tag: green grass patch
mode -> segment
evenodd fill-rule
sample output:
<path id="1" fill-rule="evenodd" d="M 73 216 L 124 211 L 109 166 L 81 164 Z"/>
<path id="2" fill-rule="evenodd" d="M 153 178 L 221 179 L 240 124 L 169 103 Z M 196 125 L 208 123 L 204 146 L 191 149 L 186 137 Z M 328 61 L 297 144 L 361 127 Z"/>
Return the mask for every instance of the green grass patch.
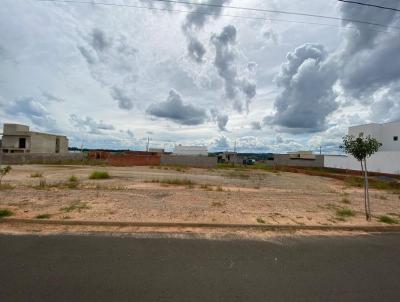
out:
<path id="1" fill-rule="evenodd" d="M 46 213 L 47 214 L 40 214 L 34 217 L 37 219 L 48 219 L 52 216 L 51 215 Z"/>
<path id="2" fill-rule="evenodd" d="M 94 171 L 89 175 L 89 179 L 107 179 L 111 178 L 111 177 L 107 171 Z"/>
<path id="3" fill-rule="evenodd" d="M 11 210 L 5 209 L 0 209 L 0 218 L 4 217 L 8 217 L 14 215 L 14 214 Z"/>
<path id="4" fill-rule="evenodd" d="M 347 208 L 341 208 L 343 209 L 338 209 L 336 210 L 336 214 L 338 217 L 343 218 L 352 217 L 356 215 L 355 211 L 352 210 Z"/>
<path id="5" fill-rule="evenodd" d="M 42 173 L 36 172 L 34 173 L 33 173 L 29 176 L 32 178 L 34 178 L 43 177 Z"/>
<path id="6" fill-rule="evenodd" d="M 378 221 L 383 223 L 390 224 L 398 224 L 399 222 L 398 220 L 386 215 L 381 215 L 380 217 L 379 215 Z"/>
<path id="7" fill-rule="evenodd" d="M 266 223 L 265 220 L 264 220 L 260 217 L 259 216 L 256 220 L 257 222 L 261 224 L 265 224 Z"/>
<path id="8" fill-rule="evenodd" d="M 78 180 L 79 179 L 75 176 L 73 175 L 69 177 L 68 180 L 70 182 L 77 182 Z"/>

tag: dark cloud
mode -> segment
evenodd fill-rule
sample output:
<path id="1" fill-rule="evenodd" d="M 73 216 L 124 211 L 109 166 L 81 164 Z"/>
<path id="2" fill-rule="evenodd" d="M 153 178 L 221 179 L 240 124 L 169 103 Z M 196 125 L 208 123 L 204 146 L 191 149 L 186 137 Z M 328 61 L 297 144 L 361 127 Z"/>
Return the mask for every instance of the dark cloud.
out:
<path id="1" fill-rule="evenodd" d="M 31 97 L 25 97 L 23 98 L 19 98 L 12 102 L 5 108 L 5 112 L 11 116 L 19 116 L 29 120 L 36 125 L 46 130 L 51 131 L 57 131 L 58 129 L 56 122 L 56 120 L 52 118 L 50 114 L 47 110 L 45 106 L 39 101 Z"/>
<path id="2" fill-rule="evenodd" d="M 113 125 L 105 123 L 102 121 L 97 122 L 97 121 L 90 117 L 83 118 L 79 118 L 77 115 L 73 114 L 71 115 L 70 116 L 70 120 L 73 125 L 79 129 L 86 131 L 93 134 L 103 134 L 102 130 L 113 130 L 115 129 Z"/>
<path id="3" fill-rule="evenodd" d="M 347 94 L 357 99 L 363 103 L 368 103 L 374 91 L 400 81 L 400 38 L 397 30 L 387 30 L 374 26 L 344 21 L 344 24 L 348 25 L 354 28 L 345 35 L 345 46 L 338 56 L 338 60 L 340 67 L 340 76 L 341 84 Z M 400 26 L 400 17 L 395 11 L 376 9 L 350 5 L 342 5 L 340 9 L 342 18 L 347 18 L 365 20 L 373 20 L 374 23 L 379 23 L 385 25 Z M 384 5 L 396 8 L 400 8 L 400 1 L 396 0 L 387 0 Z"/>
<path id="4" fill-rule="evenodd" d="M 261 130 L 262 128 L 262 127 L 261 123 L 257 121 L 254 121 L 250 123 L 252 129 L 255 130 Z"/>
<path id="5" fill-rule="evenodd" d="M 211 109 L 210 112 L 210 113 L 212 120 L 216 122 L 219 129 L 219 130 L 223 131 L 227 131 L 226 126 L 229 120 L 229 118 L 227 114 L 222 113 L 215 109 Z"/>
<path id="6" fill-rule="evenodd" d="M 314 132 L 323 130 L 326 126 L 326 117 L 339 107 L 335 99 L 337 95 L 333 90 L 333 86 L 337 79 L 335 67 L 327 58 L 327 54 L 322 45 L 316 44 L 305 44 L 288 53 L 286 62 L 282 64 L 280 73 L 276 78 L 276 83 L 282 90 L 275 100 L 274 106 L 276 111 L 274 115 L 264 119 L 265 123 L 279 125 L 281 131 L 297 133 L 302 132 Z"/>
<path id="7" fill-rule="evenodd" d="M 129 110 L 133 108 L 133 103 L 132 98 L 127 95 L 123 90 L 117 87 L 112 87 L 111 90 L 111 95 L 114 100 L 118 101 L 118 107 L 124 110 Z"/>
<path id="8" fill-rule="evenodd" d="M 217 6 L 194 6 L 192 13 L 188 14 L 182 26 L 182 29 L 187 39 L 188 44 L 187 48 L 189 56 L 191 59 L 198 63 L 202 63 L 206 50 L 203 44 L 199 40 L 196 36 L 197 32 L 203 28 L 209 19 L 217 19 L 222 12 L 223 8 L 221 6 L 230 2 L 232 0 L 209 0 L 204 3 L 207 4 L 212 4 Z"/>
<path id="9" fill-rule="evenodd" d="M 112 41 L 111 43 L 111 39 L 107 38 L 105 33 L 101 30 L 97 28 L 94 28 L 90 36 L 91 38 L 91 46 L 97 51 L 102 52 L 108 48 L 111 47 Z"/>
<path id="10" fill-rule="evenodd" d="M 237 32 L 235 26 L 229 25 L 225 27 L 219 35 L 214 34 L 211 38 L 211 42 L 215 47 L 215 55 L 214 64 L 220 77 L 224 80 L 225 96 L 228 99 L 233 100 L 233 106 L 237 111 L 241 112 L 243 108 L 243 102 L 241 99 L 240 91 L 245 99 L 245 103 L 247 111 L 250 102 L 256 94 L 256 84 L 247 76 L 245 74 L 241 75 L 238 74 L 236 60 L 236 50 L 235 48 Z M 248 66 L 247 71 L 254 71 L 255 67 L 252 61 Z"/>
<path id="11" fill-rule="evenodd" d="M 196 107 L 190 104 L 185 104 L 182 99 L 181 95 L 176 91 L 172 89 L 169 93 L 169 95 L 166 101 L 157 104 L 153 104 L 147 109 L 147 113 L 151 115 L 156 117 L 168 119 L 173 121 L 179 124 L 186 125 L 198 125 L 203 123 L 206 121 L 207 117 L 206 111 L 204 109 Z"/>

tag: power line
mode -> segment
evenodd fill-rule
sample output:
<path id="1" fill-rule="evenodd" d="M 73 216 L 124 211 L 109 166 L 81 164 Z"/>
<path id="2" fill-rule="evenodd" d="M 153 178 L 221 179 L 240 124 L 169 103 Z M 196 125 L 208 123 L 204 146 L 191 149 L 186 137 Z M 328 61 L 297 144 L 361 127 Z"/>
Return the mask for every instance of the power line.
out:
<path id="1" fill-rule="evenodd" d="M 356 1 L 344 0 L 337 0 L 337 1 L 346 3 L 359 5 L 371 7 L 382 9 L 396 11 L 396 12 L 400 12 L 400 9 L 395 8 L 391 7 L 389 7 L 373 4 L 365 3 Z"/>
<path id="2" fill-rule="evenodd" d="M 228 17 L 246 19 L 261 20 L 277 22 L 291 23 L 300 24 L 317 25 L 338 28 L 355 29 L 359 29 L 352 26 L 339 25 L 323 23 L 315 22 L 302 21 L 272 18 L 252 16 L 247 16 L 224 14 L 216 14 L 205 12 L 183 10 L 177 9 L 161 8 L 145 6 L 134 5 L 113 3 L 103 2 L 81 1 L 77 0 L 35 0 L 38 2 L 68 3 L 73 4 L 80 4 L 99 5 L 106 6 L 123 7 L 143 9 L 158 11 L 165 11 L 178 13 L 195 14 L 214 16 Z M 400 30 L 400 27 L 390 26 L 374 23 L 363 21 L 358 21 L 358 22 L 367 25 L 372 25 L 382 27 L 388 29 L 395 29 L 396 31 Z M 371 28 L 367 28 L 367 30 L 382 32 L 386 31 Z M 346 21 L 348 20 L 350 23 L 351 19 L 343 19 L 338 18 L 338 20 Z M 357 20 L 352 21 L 357 23 Z"/>
<path id="3" fill-rule="evenodd" d="M 199 3 L 187 1 L 175 0 L 148 0 L 146 1 L 161 2 L 173 3 L 180 4 L 184 4 L 198 6 L 210 7 L 225 8 L 239 10 L 243 10 L 259 12 L 276 13 L 281 14 L 301 16 L 333 20 L 337 20 L 342 21 L 351 22 L 370 25 L 382 27 L 389 28 L 389 26 L 377 23 L 367 21 L 345 18 L 329 16 L 314 14 L 295 12 L 288 11 L 282 10 L 274 10 L 255 8 L 237 6 L 223 5 L 214 4 L 208 3 Z M 340 1 L 346 1 L 344 0 L 337 0 Z M 395 28 L 397 27 L 392 27 Z"/>

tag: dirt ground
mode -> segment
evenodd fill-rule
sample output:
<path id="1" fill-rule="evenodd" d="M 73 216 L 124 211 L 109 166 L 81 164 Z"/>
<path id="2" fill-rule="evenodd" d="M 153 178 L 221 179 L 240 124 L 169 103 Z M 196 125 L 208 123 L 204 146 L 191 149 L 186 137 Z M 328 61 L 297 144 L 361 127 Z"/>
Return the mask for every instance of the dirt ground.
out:
<path id="1" fill-rule="evenodd" d="M 345 186 L 342 181 L 315 176 L 282 172 L 274 173 L 261 170 L 197 169 L 184 169 L 177 167 L 104 167 L 82 166 L 40 165 L 12 166 L 12 172 L 3 179 L 3 187 L 0 191 L 0 209 L 10 209 L 16 218 L 35 218 L 39 215 L 48 214 L 47 219 L 99 220 L 105 221 L 177 222 L 230 223 L 265 224 L 322 225 L 384 225 L 375 218 L 381 215 L 388 215 L 396 219 L 400 219 L 400 195 L 380 190 L 370 190 L 371 202 L 374 219 L 366 224 L 363 205 L 363 189 Z M 92 180 L 87 177 L 95 170 L 108 172 L 111 179 Z M 336 214 L 339 209 L 350 209 L 354 211 L 355 216 L 345 217 Z M 77 182 L 68 181 L 72 174 L 77 178 Z M 176 185 L 176 179 L 183 180 L 186 184 Z M 171 184 L 164 184 L 165 180 L 170 180 Z"/>

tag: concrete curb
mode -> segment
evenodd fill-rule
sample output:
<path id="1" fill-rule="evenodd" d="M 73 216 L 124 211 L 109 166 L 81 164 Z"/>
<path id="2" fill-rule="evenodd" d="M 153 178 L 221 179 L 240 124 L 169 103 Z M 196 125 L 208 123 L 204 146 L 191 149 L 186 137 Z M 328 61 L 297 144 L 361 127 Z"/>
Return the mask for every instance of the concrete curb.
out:
<path id="1" fill-rule="evenodd" d="M 400 225 L 392 226 L 371 226 L 365 225 L 361 226 L 341 225 L 343 226 L 325 225 L 282 225 L 260 224 L 225 224 L 203 223 L 190 223 L 181 222 L 177 223 L 165 222 L 123 222 L 101 221 L 89 221 L 67 220 L 44 220 L 32 219 L 10 218 L 1 218 L 0 223 L 19 224 L 30 224 L 70 226 L 91 226 L 126 227 L 164 227 L 171 228 L 175 227 L 190 228 L 238 229 L 269 231 L 294 231 L 309 230 L 332 231 L 354 231 L 377 232 L 400 232 Z"/>

